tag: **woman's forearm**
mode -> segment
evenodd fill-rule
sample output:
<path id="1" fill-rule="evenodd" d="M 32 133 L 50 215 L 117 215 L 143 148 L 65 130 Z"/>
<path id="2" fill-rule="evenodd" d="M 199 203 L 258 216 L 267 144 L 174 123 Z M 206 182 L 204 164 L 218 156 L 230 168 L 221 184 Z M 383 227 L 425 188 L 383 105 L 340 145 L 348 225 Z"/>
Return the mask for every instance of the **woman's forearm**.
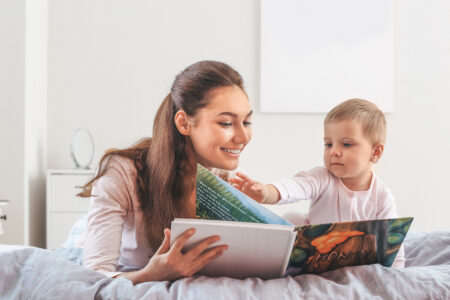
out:
<path id="1" fill-rule="evenodd" d="M 149 275 L 144 273 L 142 269 L 137 271 L 125 272 L 121 273 L 114 277 L 114 278 L 123 277 L 127 278 L 129 280 L 135 285 L 143 282 L 152 281 L 153 281 L 157 279 L 146 278 L 149 277 L 145 275 Z"/>

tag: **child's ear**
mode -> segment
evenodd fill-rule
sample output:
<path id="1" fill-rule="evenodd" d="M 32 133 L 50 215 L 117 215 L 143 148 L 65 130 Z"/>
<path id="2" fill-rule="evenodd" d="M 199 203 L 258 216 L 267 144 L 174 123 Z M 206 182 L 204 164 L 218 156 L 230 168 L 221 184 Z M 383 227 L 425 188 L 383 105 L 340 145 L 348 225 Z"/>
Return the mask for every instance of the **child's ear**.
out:
<path id="1" fill-rule="evenodd" d="M 175 125 L 180 133 L 180 134 L 185 135 L 190 135 L 190 130 L 191 128 L 190 123 L 190 119 L 189 117 L 184 110 L 179 110 L 176 114 L 174 118 L 174 121 Z"/>
<path id="2" fill-rule="evenodd" d="M 381 157 L 383 153 L 384 149 L 384 145 L 380 143 L 374 145 L 371 158 L 370 161 L 376 164 Z"/>

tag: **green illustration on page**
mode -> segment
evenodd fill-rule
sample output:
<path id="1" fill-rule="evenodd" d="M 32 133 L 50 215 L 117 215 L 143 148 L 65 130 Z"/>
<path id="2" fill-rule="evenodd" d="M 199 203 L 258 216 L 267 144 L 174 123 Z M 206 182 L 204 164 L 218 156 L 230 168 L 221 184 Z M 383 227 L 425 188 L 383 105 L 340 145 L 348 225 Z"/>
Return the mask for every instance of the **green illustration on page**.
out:
<path id="1" fill-rule="evenodd" d="M 292 224 L 264 207 L 211 172 L 199 164 L 197 164 L 197 177 L 196 192 L 197 196 L 196 203 L 196 214 L 199 218 L 204 219 L 261 223 L 273 224 L 292 225 Z"/>

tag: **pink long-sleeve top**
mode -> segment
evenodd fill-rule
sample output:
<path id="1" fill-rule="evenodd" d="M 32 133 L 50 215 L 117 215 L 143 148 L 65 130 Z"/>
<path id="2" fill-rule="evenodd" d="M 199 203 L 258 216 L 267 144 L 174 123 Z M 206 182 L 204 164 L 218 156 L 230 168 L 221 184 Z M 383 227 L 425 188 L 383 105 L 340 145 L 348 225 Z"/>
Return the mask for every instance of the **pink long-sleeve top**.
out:
<path id="1" fill-rule="evenodd" d="M 143 217 L 136 190 L 136 177 L 137 173 L 133 160 L 122 157 L 114 156 L 109 159 L 109 165 L 105 174 L 93 183 L 91 200 L 88 212 L 87 230 L 82 237 L 80 243 L 84 248 L 83 265 L 111 277 L 118 275 L 123 267 L 131 267 L 142 268 L 147 264 L 154 251 L 148 244 L 144 227 Z"/>
<path id="2" fill-rule="evenodd" d="M 324 167 L 317 167 L 307 171 L 299 172 L 292 177 L 278 180 L 272 183 L 279 191 L 281 198 L 278 204 L 288 203 L 303 200 L 311 200 L 309 209 L 305 219 L 305 224 L 320 224 L 332 222 L 345 222 L 363 220 L 369 220 L 393 218 L 398 217 L 394 197 L 391 192 L 381 181 L 374 173 L 373 173 L 369 189 L 365 191 L 352 191 L 345 186 L 341 179 L 337 178 Z M 402 245 L 392 267 L 400 268 L 404 266 L 404 249 Z"/>
<path id="3" fill-rule="evenodd" d="M 84 248 L 83 265 L 90 269 L 96 270 L 110 277 L 116 276 L 125 268 L 139 269 L 144 267 L 156 251 L 149 246 L 145 231 L 143 217 L 136 190 L 136 179 L 137 173 L 134 163 L 131 159 L 115 156 L 111 156 L 108 161 L 109 165 L 105 174 L 93 183 L 91 200 L 88 212 L 87 228 L 78 244 Z M 218 169 L 211 169 L 213 173 L 225 180 L 231 176 L 231 172 Z"/>

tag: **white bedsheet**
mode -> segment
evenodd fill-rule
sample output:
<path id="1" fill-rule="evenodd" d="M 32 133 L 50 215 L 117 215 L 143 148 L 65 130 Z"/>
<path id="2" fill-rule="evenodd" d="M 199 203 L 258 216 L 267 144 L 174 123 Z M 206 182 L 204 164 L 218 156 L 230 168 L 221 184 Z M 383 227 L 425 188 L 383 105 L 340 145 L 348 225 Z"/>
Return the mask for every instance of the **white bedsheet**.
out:
<path id="1" fill-rule="evenodd" d="M 4 244 L 0 244 L 0 251 L 4 251 L 18 249 L 27 247 L 28 246 L 20 245 L 14 245 Z"/>
<path id="2" fill-rule="evenodd" d="M 79 264 L 80 249 L 64 248 L 54 252 L 32 247 L 21 247 L 0 251 L 0 299 L 179 299 L 330 299 L 450 299 L 450 231 L 436 231 L 428 233 L 409 233 L 405 240 L 406 268 L 401 270 L 383 267 L 379 264 L 344 268 L 317 275 L 310 274 L 270 280 L 251 278 L 240 280 L 223 277 L 213 278 L 198 276 L 181 279 L 174 282 L 147 282 L 134 286 L 125 278 L 111 279 L 99 273 L 85 268 Z"/>

